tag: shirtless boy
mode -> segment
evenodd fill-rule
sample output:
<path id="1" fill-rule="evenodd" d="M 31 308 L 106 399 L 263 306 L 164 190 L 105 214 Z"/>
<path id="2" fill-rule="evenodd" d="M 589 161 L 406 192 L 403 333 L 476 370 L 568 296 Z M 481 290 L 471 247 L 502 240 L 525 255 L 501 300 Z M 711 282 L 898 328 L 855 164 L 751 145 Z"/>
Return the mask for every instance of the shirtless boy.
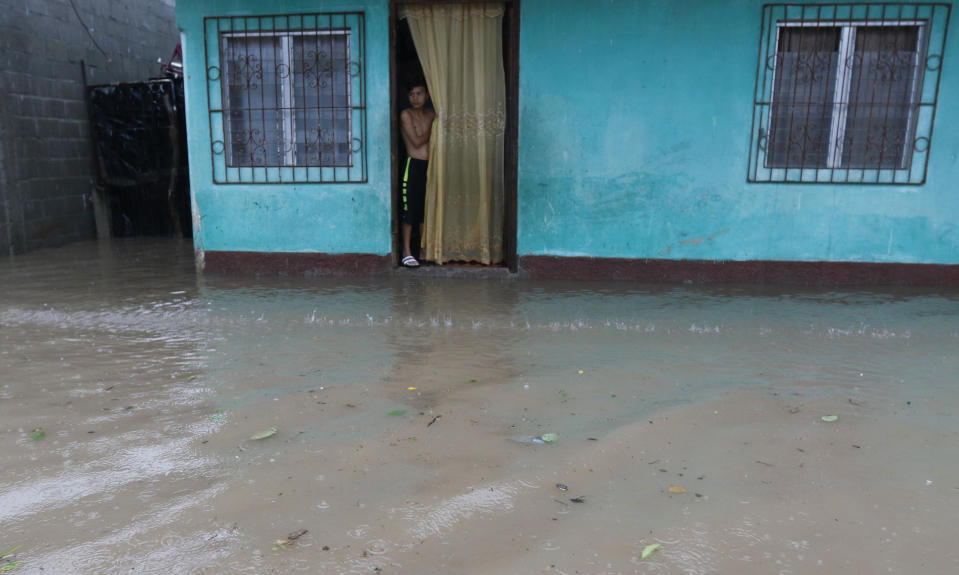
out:
<path id="1" fill-rule="evenodd" d="M 427 169 L 429 158 L 429 141 L 435 114 L 433 110 L 424 107 L 428 98 L 427 87 L 420 82 L 413 81 L 409 85 L 408 98 L 411 106 L 401 112 L 401 130 L 408 157 L 401 166 L 402 182 L 402 230 L 403 250 L 402 265 L 406 267 L 419 267 L 419 262 L 412 256 L 410 244 L 413 226 L 422 224 L 424 215 Z"/>

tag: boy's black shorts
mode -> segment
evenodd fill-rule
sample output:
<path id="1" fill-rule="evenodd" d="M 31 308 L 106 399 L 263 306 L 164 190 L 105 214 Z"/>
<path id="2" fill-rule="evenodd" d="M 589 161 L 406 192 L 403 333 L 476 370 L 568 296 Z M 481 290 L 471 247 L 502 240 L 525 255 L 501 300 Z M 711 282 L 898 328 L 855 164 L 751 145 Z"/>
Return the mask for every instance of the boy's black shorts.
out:
<path id="1" fill-rule="evenodd" d="M 401 199 L 402 221 L 408 224 L 418 224 L 423 222 L 424 216 L 426 185 L 428 161 L 408 157 L 402 168 L 402 184 Z"/>

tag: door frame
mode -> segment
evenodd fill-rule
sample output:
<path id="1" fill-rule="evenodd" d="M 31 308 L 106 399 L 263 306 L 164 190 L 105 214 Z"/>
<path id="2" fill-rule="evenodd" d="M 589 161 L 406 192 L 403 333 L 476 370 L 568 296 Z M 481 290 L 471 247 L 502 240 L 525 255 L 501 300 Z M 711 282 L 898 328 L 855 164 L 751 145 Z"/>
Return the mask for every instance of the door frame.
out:
<path id="1" fill-rule="evenodd" d="M 504 202 L 503 225 L 503 253 L 505 266 L 514 274 L 518 269 L 517 246 L 517 213 L 519 77 L 520 6 L 521 0 L 496 0 L 504 4 L 508 25 L 507 52 L 504 56 L 506 84 L 506 102 L 507 108 L 504 141 Z M 397 7 L 404 4 L 438 4 L 469 3 L 468 0 L 390 0 L 389 9 L 390 122 L 391 144 L 391 216 L 392 262 L 394 267 L 398 266 L 402 250 L 399 229 L 399 199 L 400 195 L 398 145 L 396 136 L 399 132 L 399 118 L 401 102 L 396 101 L 397 78 L 396 43 Z"/>

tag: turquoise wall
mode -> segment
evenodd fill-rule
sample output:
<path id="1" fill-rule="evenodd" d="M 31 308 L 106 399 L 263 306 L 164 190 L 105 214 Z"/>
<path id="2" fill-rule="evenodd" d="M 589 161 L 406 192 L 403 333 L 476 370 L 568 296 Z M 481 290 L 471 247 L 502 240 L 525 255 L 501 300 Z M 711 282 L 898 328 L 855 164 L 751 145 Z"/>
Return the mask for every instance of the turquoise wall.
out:
<path id="1" fill-rule="evenodd" d="M 519 254 L 718 260 L 777 260 L 959 263 L 959 35 L 953 30 L 946 47 L 926 184 L 919 186 L 878 186 L 787 184 L 748 184 L 746 179 L 762 2 L 738 0 L 596 0 L 523 0 L 521 21 L 520 128 L 518 207 Z"/>
<path id="2" fill-rule="evenodd" d="M 265 4 L 251 0 L 207 0 L 177 3 L 177 22 L 182 32 L 185 59 L 187 120 L 191 187 L 194 206 L 194 236 L 197 250 L 281 252 L 356 253 L 387 254 L 391 253 L 391 214 L 388 19 L 388 2 L 284 0 Z M 269 15 L 278 14 L 365 11 L 366 42 L 366 141 L 368 184 L 241 184 L 217 185 L 213 183 L 204 51 L 203 20 L 204 16 Z"/>
<path id="3" fill-rule="evenodd" d="M 728 260 L 776 260 L 959 263 L 959 93 L 959 33 L 952 31 L 946 47 L 926 184 L 919 186 L 876 186 L 792 184 L 749 184 L 746 180 L 762 2 L 758 0 L 523 0 L 521 14 L 518 215 L 518 255 L 581 255 L 602 257 Z M 221 250 L 389 254 L 391 249 L 388 0 L 325 1 L 285 0 L 266 5 L 250 0 L 206 0 L 177 3 L 177 18 L 184 35 L 187 78 L 187 110 L 197 247 L 201 250 Z M 366 27 L 367 139 L 368 184 L 215 185 L 212 178 L 203 45 L 203 17 L 307 12 L 364 10 Z"/>

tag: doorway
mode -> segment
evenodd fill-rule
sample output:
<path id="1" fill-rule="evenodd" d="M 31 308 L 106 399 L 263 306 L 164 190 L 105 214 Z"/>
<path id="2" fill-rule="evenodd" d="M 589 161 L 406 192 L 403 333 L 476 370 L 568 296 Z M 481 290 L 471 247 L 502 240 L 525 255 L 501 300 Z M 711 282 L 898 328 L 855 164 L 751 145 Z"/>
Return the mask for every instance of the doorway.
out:
<path id="1" fill-rule="evenodd" d="M 489 215 L 493 225 L 501 227 L 501 238 L 497 236 L 495 250 L 502 254 L 493 261 L 480 263 L 469 256 L 462 257 L 453 251 L 452 256 L 444 258 L 445 253 L 438 257 L 439 262 L 448 265 L 475 265 L 504 266 L 514 273 L 517 269 L 516 242 L 517 171 L 516 166 L 517 151 L 519 0 L 507 0 L 499 3 L 502 7 L 502 68 L 505 78 L 505 116 L 502 129 L 502 160 L 497 159 L 497 169 L 501 160 L 502 198 Z M 409 9 L 442 5 L 450 6 L 462 5 L 468 2 L 452 2 L 448 0 L 390 0 L 390 19 L 391 128 L 393 136 L 391 144 L 391 173 L 392 177 L 391 228 L 393 242 L 393 263 L 398 266 L 402 247 L 400 229 L 401 166 L 405 159 L 405 151 L 401 134 L 400 113 L 408 104 L 406 86 L 411 78 L 425 78 L 409 22 L 402 17 Z M 435 225 L 430 231 L 430 222 L 426 222 L 427 234 L 435 234 L 439 226 Z M 412 244 L 418 247 L 421 241 L 415 235 Z M 435 248 L 430 253 L 437 253 Z"/>

